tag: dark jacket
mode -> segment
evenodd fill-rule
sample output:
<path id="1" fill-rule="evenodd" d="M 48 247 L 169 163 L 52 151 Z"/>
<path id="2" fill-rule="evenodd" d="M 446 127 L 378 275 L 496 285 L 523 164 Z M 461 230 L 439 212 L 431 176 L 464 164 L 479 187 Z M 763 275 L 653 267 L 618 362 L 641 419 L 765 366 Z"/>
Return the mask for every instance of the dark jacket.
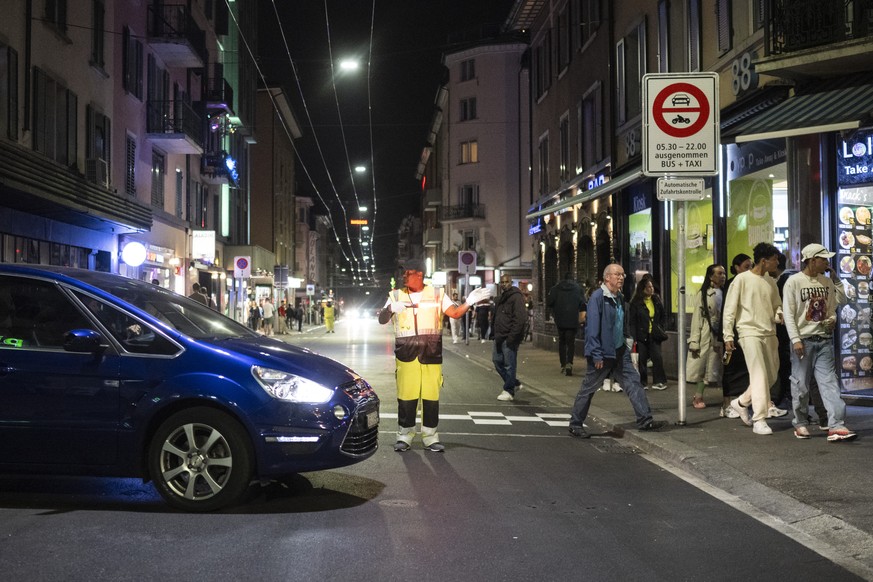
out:
<path id="1" fill-rule="evenodd" d="M 522 342 L 524 335 L 524 329 L 527 319 L 527 313 L 524 296 L 517 287 L 510 287 L 510 289 L 504 292 L 498 299 L 494 309 L 493 318 L 494 339 L 498 342 L 506 341 L 512 348 L 517 348 Z"/>
<path id="2" fill-rule="evenodd" d="M 615 298 L 605 296 L 602 288 L 597 288 L 592 294 L 587 304 L 587 313 L 585 341 L 585 355 L 595 362 L 607 359 L 616 359 L 616 340 L 614 330 L 614 325 L 619 304 L 623 306 L 625 316 L 622 335 L 626 336 L 628 317 L 628 308 L 620 294 Z"/>
<path id="3" fill-rule="evenodd" d="M 561 329 L 577 329 L 579 325 L 579 313 L 585 311 L 586 305 L 581 289 L 574 280 L 566 279 L 552 287 L 548 296 L 547 305 L 552 311 L 552 316 L 557 327 Z"/>
<path id="4" fill-rule="evenodd" d="M 637 342 L 648 343 L 650 334 L 649 328 L 650 321 L 649 312 L 644 302 L 640 301 L 636 301 L 630 304 L 630 312 L 629 329 L 631 337 Z M 652 325 L 658 325 L 662 330 L 666 330 L 666 316 L 664 307 L 659 295 L 653 295 L 652 300 L 654 304 L 655 313 Z"/>

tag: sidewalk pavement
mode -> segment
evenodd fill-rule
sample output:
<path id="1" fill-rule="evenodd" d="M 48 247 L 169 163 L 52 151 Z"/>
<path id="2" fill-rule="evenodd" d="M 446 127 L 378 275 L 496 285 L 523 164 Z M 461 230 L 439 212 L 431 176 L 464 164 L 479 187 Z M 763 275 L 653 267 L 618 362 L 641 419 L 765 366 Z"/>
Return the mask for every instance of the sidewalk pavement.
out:
<path id="1" fill-rule="evenodd" d="M 847 406 L 847 426 L 858 433 L 858 440 L 845 443 L 827 443 L 825 433 L 811 426 L 812 439 L 800 440 L 794 437 L 791 412 L 785 417 L 768 420 L 774 435 L 756 435 L 738 419 L 718 418 L 722 395 L 721 388 L 707 388 L 704 398 L 708 407 L 696 410 L 689 405 L 694 386 L 686 387 L 685 425 L 676 424 L 679 417 L 678 382 L 670 380 L 667 391 L 646 391 L 655 419 L 667 420 L 670 425 L 657 432 L 636 431 L 631 403 L 623 392 L 596 392 L 586 424 L 594 439 L 608 437 L 622 438 L 625 443 L 726 493 L 728 502 L 739 504 L 748 512 L 865 579 L 873 580 L 873 482 L 870 465 L 873 454 L 873 407 Z M 519 350 L 518 377 L 525 387 L 513 404 L 524 405 L 528 394 L 567 407 L 568 414 L 585 373 L 585 358 L 577 354 L 572 378 L 561 375 L 558 352 L 543 350 L 526 341 Z M 443 348 L 468 357 L 484 366 L 491 367 L 492 342 L 453 343 L 444 336 Z M 494 401 L 501 390 L 495 371 Z M 742 559 L 768 559 L 764 549 L 760 554 Z"/>

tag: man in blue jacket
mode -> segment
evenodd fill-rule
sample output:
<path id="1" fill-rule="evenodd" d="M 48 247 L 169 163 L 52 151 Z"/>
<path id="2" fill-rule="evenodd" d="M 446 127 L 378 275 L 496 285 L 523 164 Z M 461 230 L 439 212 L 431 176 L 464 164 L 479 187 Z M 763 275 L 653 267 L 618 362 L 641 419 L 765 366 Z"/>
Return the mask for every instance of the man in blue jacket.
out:
<path id="1" fill-rule="evenodd" d="M 635 413 L 637 427 L 641 430 L 656 430 L 666 425 L 666 421 L 657 421 L 652 418 L 650 407 L 638 373 L 633 366 L 626 341 L 625 322 L 627 310 L 621 292 L 625 276 L 623 268 L 617 264 L 609 264 L 604 271 L 604 282 L 589 298 L 586 325 L 585 353 L 587 360 L 587 370 L 574 404 L 569 425 L 569 432 L 572 437 L 585 438 L 591 436 L 582 428 L 590 407 L 592 396 L 609 376 L 615 371 L 615 378 L 623 386 Z"/>

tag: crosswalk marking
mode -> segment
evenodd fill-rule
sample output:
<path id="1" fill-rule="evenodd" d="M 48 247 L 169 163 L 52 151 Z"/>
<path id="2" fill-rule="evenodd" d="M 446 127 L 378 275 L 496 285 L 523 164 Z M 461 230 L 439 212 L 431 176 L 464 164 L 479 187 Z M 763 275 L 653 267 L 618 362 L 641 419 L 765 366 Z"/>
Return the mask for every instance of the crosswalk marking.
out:
<path id="1" fill-rule="evenodd" d="M 566 427 L 571 415 L 564 413 L 536 413 L 536 415 L 506 415 L 502 412 L 482 411 L 470 411 L 465 414 L 440 414 L 440 421 L 450 420 L 471 421 L 477 425 L 491 425 L 510 426 L 514 423 L 542 422 L 551 427 Z M 382 419 L 396 419 L 398 414 L 385 412 L 380 415 Z M 422 421 L 420 415 L 417 419 L 417 423 Z"/>

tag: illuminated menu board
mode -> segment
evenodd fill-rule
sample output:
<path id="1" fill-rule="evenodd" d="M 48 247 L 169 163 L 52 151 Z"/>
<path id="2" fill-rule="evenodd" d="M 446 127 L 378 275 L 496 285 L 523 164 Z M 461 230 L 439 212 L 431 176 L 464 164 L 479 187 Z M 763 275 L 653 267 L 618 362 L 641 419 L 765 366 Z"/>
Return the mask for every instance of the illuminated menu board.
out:
<path id="1" fill-rule="evenodd" d="M 873 208 L 873 186 L 855 188 L 841 188 L 838 198 L 837 233 L 838 245 L 836 260 L 837 268 L 844 285 L 848 302 L 838 308 L 838 351 L 837 366 L 844 392 L 873 389 L 873 336 L 871 332 L 871 272 L 873 268 L 873 226 L 870 221 Z"/>

